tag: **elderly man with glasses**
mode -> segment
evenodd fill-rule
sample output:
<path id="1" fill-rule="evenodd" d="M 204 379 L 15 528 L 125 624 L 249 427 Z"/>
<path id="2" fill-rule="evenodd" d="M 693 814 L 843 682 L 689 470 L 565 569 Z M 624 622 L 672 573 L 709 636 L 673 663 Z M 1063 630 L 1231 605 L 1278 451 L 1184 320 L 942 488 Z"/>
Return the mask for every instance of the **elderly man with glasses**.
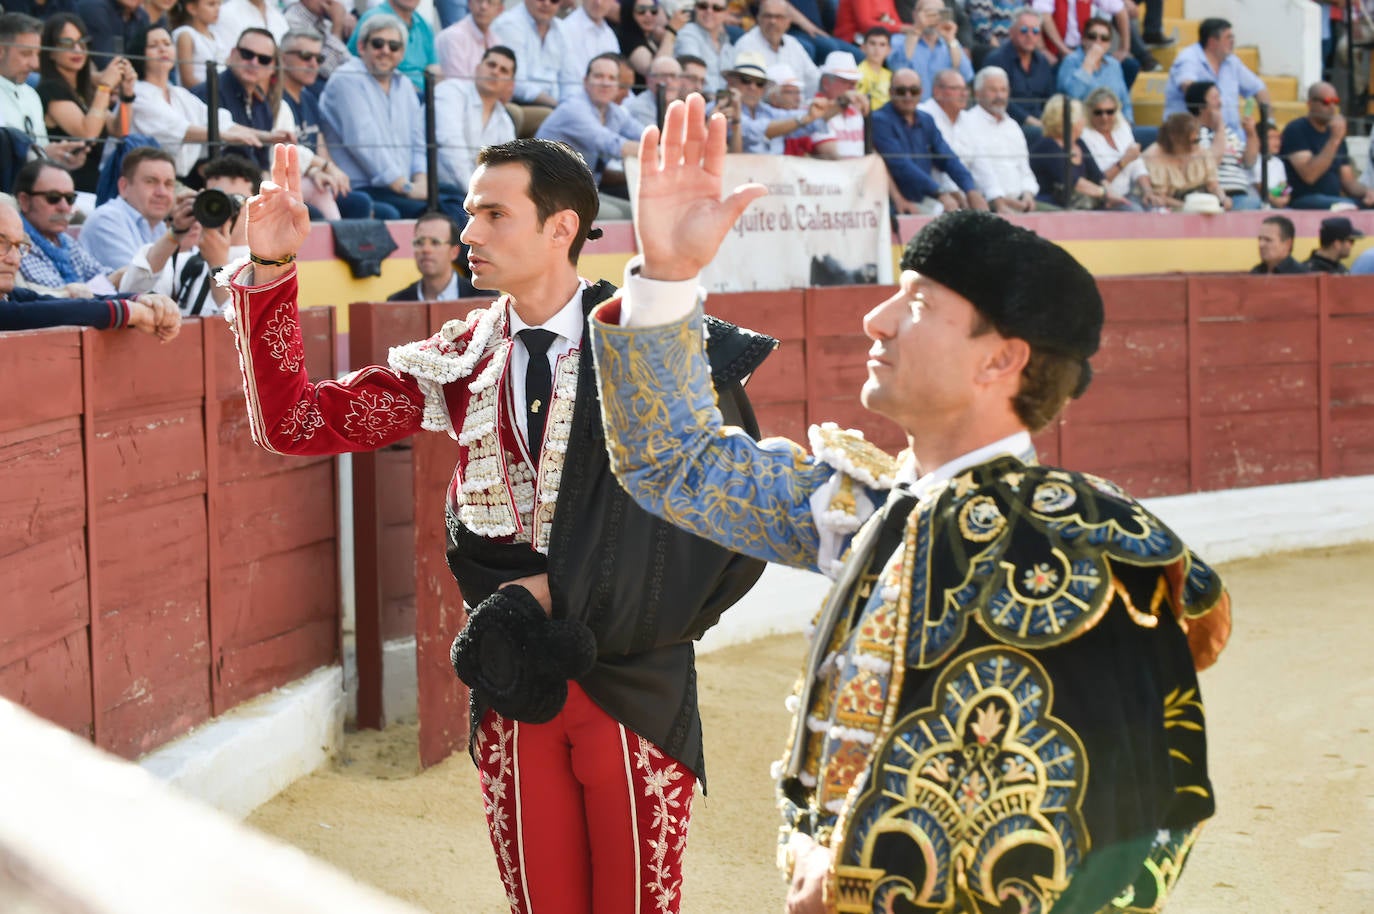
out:
<path id="1" fill-rule="evenodd" d="M 911 69 L 900 69 L 893 74 L 889 104 L 875 111 L 870 119 L 874 151 L 881 155 L 888 169 L 890 194 L 897 212 L 903 214 L 931 214 L 968 208 L 987 210 L 988 205 L 967 169 L 947 143 L 930 115 L 918 109 L 922 89 L 920 76 Z M 955 190 L 944 190 L 932 171 L 937 167 L 957 185 Z"/>
<path id="2" fill-rule="evenodd" d="M 320 105 L 322 132 L 335 162 L 349 178 L 352 189 L 371 197 L 377 218 L 415 218 L 427 209 L 428 185 L 424 123 L 420 102 L 411 84 L 397 71 L 408 41 L 404 25 L 396 16 L 380 13 L 367 17 L 358 28 L 359 57 L 339 68 L 326 86 Z M 441 184 L 438 204 L 443 211 L 462 225 L 466 218 L 461 205 L 461 191 Z"/>
<path id="3" fill-rule="evenodd" d="M 20 268 L 23 281 L 28 287 L 45 289 L 60 297 L 89 298 L 94 290 L 103 293 L 114 292 L 119 279 L 107 277 L 108 270 L 67 234 L 76 198 L 72 176 L 66 169 L 46 160 L 36 160 L 26 164 L 16 176 L 15 193 L 31 248 L 23 257 Z"/>

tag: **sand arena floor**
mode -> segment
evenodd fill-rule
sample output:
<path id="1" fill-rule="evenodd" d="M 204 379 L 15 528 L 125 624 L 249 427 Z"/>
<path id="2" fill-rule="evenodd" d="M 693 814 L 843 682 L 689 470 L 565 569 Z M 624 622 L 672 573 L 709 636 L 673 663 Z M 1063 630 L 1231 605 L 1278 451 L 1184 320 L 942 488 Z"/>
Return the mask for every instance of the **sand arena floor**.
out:
<path id="1" fill-rule="evenodd" d="M 1374 672 L 1374 544 L 1262 558 L 1220 566 L 1234 599 L 1234 635 L 1219 663 L 1201 677 L 1209 724 L 1212 777 L 1220 810 L 1204 831 L 1169 910 L 1172 914 L 1282 914 L 1286 912 L 1349 914 L 1374 910 Z M 350 734 L 336 764 L 298 782 L 250 817 L 248 822 L 428 911 L 498 914 L 506 910 L 481 813 L 475 770 L 464 754 L 422 773 L 417 771 L 414 725 Z M 801 636 L 771 638 L 709 654 L 698 661 L 711 796 L 695 800 L 684 888 L 684 914 L 779 912 L 785 888 L 773 865 L 776 818 L 768 766 L 780 750 L 788 719 L 782 703 L 795 677 L 803 648 Z"/>

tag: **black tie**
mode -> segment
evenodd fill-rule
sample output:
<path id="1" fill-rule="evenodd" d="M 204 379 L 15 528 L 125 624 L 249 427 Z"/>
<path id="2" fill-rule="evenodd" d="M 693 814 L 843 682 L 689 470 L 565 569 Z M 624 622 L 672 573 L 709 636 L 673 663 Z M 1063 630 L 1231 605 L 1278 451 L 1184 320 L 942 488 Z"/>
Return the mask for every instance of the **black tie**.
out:
<path id="1" fill-rule="evenodd" d="M 527 438 L 532 461 L 537 467 L 542 446 L 546 419 L 552 392 L 552 375 L 546 352 L 558 335 L 551 331 L 531 328 L 522 330 L 518 333 L 529 355 L 525 381 L 525 392 L 527 416 Z"/>

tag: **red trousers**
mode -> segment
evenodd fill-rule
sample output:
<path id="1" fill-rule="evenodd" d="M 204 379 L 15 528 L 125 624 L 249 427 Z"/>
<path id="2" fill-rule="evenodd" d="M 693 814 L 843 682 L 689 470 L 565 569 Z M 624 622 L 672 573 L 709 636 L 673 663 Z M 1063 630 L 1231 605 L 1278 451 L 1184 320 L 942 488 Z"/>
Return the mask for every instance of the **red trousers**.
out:
<path id="1" fill-rule="evenodd" d="M 692 772 L 608 715 L 571 681 L 567 703 L 554 721 L 536 725 L 507 720 L 489 710 L 482 720 L 476 744 L 482 792 L 489 832 L 512 914 L 675 914 L 679 909 L 682 865 L 695 780 Z"/>

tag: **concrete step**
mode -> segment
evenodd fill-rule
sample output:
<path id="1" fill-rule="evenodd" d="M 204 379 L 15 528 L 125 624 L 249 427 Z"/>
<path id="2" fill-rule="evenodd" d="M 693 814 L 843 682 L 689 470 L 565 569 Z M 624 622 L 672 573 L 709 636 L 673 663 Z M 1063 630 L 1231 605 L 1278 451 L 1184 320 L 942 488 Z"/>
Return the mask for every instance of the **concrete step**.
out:
<path id="1" fill-rule="evenodd" d="M 1297 101 L 1276 101 L 1272 107 L 1272 117 L 1280 130 L 1290 122 L 1298 118 L 1305 117 L 1307 113 L 1307 106 L 1305 102 Z"/>
<path id="2" fill-rule="evenodd" d="M 1284 76 L 1270 76 L 1261 74 L 1261 78 L 1265 82 L 1273 102 L 1288 101 L 1300 101 L 1299 84 L 1296 77 Z"/>
<path id="3" fill-rule="evenodd" d="M 1184 0 L 1165 0 L 1163 14 L 1164 18 L 1177 19 L 1182 19 L 1186 18 Z M 1141 20 L 1144 21 L 1144 4 L 1138 4 L 1139 11 Z"/>

